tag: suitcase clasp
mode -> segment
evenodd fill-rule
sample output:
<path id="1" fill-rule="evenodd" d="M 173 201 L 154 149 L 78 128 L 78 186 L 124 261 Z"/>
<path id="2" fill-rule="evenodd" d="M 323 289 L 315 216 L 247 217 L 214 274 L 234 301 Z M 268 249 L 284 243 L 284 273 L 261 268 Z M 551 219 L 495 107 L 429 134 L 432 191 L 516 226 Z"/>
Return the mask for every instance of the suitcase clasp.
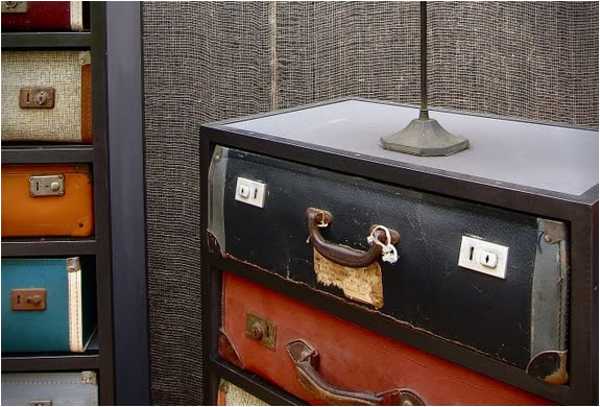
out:
<path id="1" fill-rule="evenodd" d="M 64 175 L 60 174 L 54 175 L 43 175 L 33 176 L 29 177 L 30 187 L 30 194 L 32 197 L 49 196 L 60 196 L 64 195 L 65 191 L 64 184 Z"/>
<path id="2" fill-rule="evenodd" d="M 29 288 L 27 289 L 15 289 L 11 290 L 11 309 L 14 311 L 44 311 L 46 308 L 46 289 L 40 288 Z"/>
<path id="3" fill-rule="evenodd" d="M 54 108 L 55 100 L 55 89 L 51 87 L 25 87 L 20 89 L 19 100 L 19 107 L 26 109 L 50 109 Z"/>
<path id="4" fill-rule="evenodd" d="M 26 13 L 28 9 L 28 5 L 26 1 L 3 1 L 5 2 L 1 2 L 1 13 L 9 14 L 22 13 Z"/>
<path id="5" fill-rule="evenodd" d="M 271 350 L 275 350 L 276 336 L 276 326 L 270 321 L 249 313 L 246 316 L 246 337 L 259 342 Z"/>

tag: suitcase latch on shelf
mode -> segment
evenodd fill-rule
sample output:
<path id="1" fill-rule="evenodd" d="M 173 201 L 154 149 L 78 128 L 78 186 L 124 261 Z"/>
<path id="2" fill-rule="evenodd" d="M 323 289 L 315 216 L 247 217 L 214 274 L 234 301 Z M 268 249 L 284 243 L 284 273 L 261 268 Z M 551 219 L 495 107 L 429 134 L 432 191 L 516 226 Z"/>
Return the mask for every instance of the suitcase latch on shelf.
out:
<path id="1" fill-rule="evenodd" d="M 19 107 L 27 109 L 53 109 L 55 102 L 55 89 L 50 87 L 24 87 L 20 89 L 19 100 Z"/>
<path id="2" fill-rule="evenodd" d="M 6 13 L 10 14 L 15 13 L 26 13 L 28 8 L 27 2 L 25 1 L 4 1 L 6 2 L 1 2 L 1 13 Z"/>
<path id="3" fill-rule="evenodd" d="M 46 308 L 46 289 L 38 288 L 29 288 L 27 289 L 15 289 L 11 290 L 11 309 L 14 311 L 44 311 Z"/>
<path id="4" fill-rule="evenodd" d="M 60 174 L 54 175 L 44 175 L 32 176 L 29 178 L 30 186 L 30 194 L 32 197 L 49 196 L 60 196 L 64 195 L 65 191 L 64 184 L 64 175 Z"/>
<path id="5" fill-rule="evenodd" d="M 271 350 L 275 350 L 276 338 L 276 326 L 270 321 L 249 313 L 246 316 L 246 337 L 259 342 Z"/>

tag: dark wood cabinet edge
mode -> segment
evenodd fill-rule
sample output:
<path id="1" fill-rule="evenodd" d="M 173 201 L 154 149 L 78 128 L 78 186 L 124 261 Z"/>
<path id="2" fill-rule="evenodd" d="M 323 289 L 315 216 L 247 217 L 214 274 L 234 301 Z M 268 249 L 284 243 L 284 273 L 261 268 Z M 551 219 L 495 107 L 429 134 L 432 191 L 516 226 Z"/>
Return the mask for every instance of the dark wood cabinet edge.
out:
<path id="1" fill-rule="evenodd" d="M 107 2 L 106 6 L 107 20 L 107 58 L 108 128 L 109 174 L 111 219 L 113 317 L 115 388 L 115 403 L 121 405 L 151 405 L 151 377 L 146 265 L 146 246 L 144 158 L 143 117 L 143 88 L 142 5 L 138 2 Z"/>

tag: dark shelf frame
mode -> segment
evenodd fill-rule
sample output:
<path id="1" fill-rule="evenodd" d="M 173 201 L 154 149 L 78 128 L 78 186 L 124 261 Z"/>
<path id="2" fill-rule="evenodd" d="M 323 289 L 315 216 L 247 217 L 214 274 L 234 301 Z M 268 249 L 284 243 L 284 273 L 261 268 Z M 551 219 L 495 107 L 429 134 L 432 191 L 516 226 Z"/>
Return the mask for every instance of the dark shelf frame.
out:
<path id="1" fill-rule="evenodd" d="M 114 327 L 115 390 L 115 403 L 119 405 L 151 405 L 150 376 L 150 362 L 146 270 L 146 249 L 143 117 L 142 15 L 142 7 L 140 2 L 108 2 L 106 6 L 107 18 L 107 47 L 109 51 L 107 58 L 109 135 L 109 166 L 111 198 L 112 251 Z"/>
<path id="2" fill-rule="evenodd" d="M 498 185 L 492 180 L 439 171 L 367 156 L 356 157 L 348 153 L 225 126 L 225 124 L 333 103 L 328 101 L 289 109 L 203 125 L 200 131 L 200 169 L 203 276 L 203 347 L 208 357 L 217 359 L 217 334 L 220 328 L 221 274 L 223 270 L 241 275 L 267 287 L 383 335 L 403 342 L 452 362 L 561 404 L 598 404 L 598 292 L 598 184 L 578 197 L 507 184 Z M 557 386 L 548 384 L 529 376 L 522 370 L 443 340 L 394 323 L 384 316 L 375 317 L 361 306 L 352 307 L 330 295 L 316 292 L 257 268 L 210 253 L 207 243 L 208 188 L 207 184 L 209 163 L 216 145 L 240 149 L 315 167 L 362 177 L 389 184 L 481 203 L 566 222 L 570 225 L 571 263 L 569 329 L 569 384 Z M 209 378 L 205 386 L 206 403 L 211 404 L 218 384 L 210 373 L 215 367 L 206 361 L 205 368 Z M 348 100 L 361 98 L 343 98 L 337 100 Z"/>
<path id="3" fill-rule="evenodd" d="M 2 49 L 19 50 L 38 50 L 61 49 L 85 49 L 90 48 L 92 40 L 93 33 L 87 32 L 9 32 L 7 33 L 2 33 Z"/>
<path id="4" fill-rule="evenodd" d="M 59 371 L 82 370 L 99 370 L 99 357 L 97 352 L 88 354 L 74 355 L 28 356 L 2 356 L 2 372 L 38 372 Z"/>
<path id="5" fill-rule="evenodd" d="M 90 369 L 99 372 L 99 403 L 105 405 L 115 405 L 115 379 L 113 345 L 113 312 L 110 209 L 108 143 L 107 81 L 106 6 L 106 2 L 90 2 L 90 32 L 39 33 L 35 32 L 21 33 L 2 33 L 2 50 L 90 50 L 92 57 L 92 127 L 94 137 L 92 145 L 2 145 L 2 164 L 49 163 L 90 163 L 93 167 L 93 179 L 95 235 L 88 239 L 9 239 L 2 242 L 2 256 L 8 257 L 93 255 L 95 260 L 97 301 L 98 349 L 82 354 L 54 355 L 2 356 L 2 372 L 72 370 Z"/>
<path id="6" fill-rule="evenodd" d="M 94 154 L 94 147 L 83 145 L 66 145 L 62 146 L 50 145 L 45 146 L 41 145 L 30 146 L 2 146 L 2 164 L 25 164 L 48 163 L 89 163 L 93 162 Z"/>
<path id="7" fill-rule="evenodd" d="M 96 254 L 96 242 L 93 237 L 88 239 L 33 239 L 29 240 L 23 239 L 6 239 L 2 241 L 2 257 L 41 257 L 48 256 L 48 257 L 65 255 L 68 256 L 79 256 L 92 255 Z"/>

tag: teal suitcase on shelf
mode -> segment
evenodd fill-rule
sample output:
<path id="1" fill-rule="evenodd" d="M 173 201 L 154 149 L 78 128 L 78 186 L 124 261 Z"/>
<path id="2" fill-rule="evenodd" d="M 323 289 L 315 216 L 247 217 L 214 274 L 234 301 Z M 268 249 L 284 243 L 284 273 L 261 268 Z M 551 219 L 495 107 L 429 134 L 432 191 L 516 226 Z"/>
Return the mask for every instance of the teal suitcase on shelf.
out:
<path id="1" fill-rule="evenodd" d="M 26 259 L 2 259 L 1 277 L 2 313 L 1 329 L 2 337 L 1 341 L 2 353 L 45 352 L 84 352 L 93 336 L 96 324 L 95 289 L 95 275 L 93 267 L 89 267 L 77 257 L 70 258 Z"/>

